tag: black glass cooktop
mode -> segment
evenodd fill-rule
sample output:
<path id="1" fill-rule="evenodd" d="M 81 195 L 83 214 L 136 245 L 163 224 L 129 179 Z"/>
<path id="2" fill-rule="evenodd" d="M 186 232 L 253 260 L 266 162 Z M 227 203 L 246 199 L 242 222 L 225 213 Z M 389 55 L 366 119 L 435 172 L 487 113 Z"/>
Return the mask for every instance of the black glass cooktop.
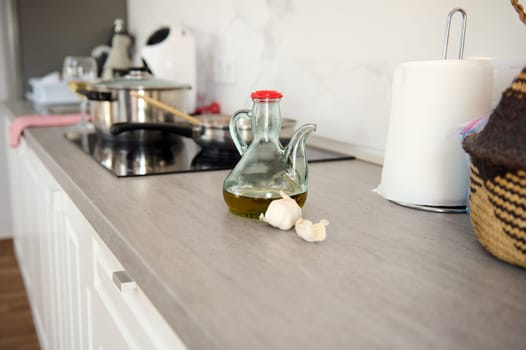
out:
<path id="1" fill-rule="evenodd" d="M 237 152 L 227 152 L 214 149 L 204 149 L 197 145 L 192 139 L 173 135 L 146 142 L 138 141 L 119 141 L 104 139 L 95 133 L 87 134 L 65 135 L 68 139 L 79 147 L 110 172 L 119 177 L 204 171 L 232 169 L 241 157 Z M 309 163 L 328 161 L 353 159 L 354 157 L 340 153 L 324 150 L 306 144 L 306 152 Z"/>

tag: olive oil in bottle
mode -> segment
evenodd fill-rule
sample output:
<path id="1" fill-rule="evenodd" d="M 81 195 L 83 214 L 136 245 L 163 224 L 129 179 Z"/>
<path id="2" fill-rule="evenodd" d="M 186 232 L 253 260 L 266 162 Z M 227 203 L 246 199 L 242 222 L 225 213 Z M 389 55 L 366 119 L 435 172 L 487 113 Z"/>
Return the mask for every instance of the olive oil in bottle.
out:
<path id="1" fill-rule="evenodd" d="M 281 197 L 278 192 L 272 194 L 272 197 L 268 198 L 263 197 L 252 197 L 233 194 L 223 189 L 223 196 L 226 203 L 232 213 L 240 216 L 252 218 L 259 218 L 260 214 L 265 212 L 271 202 L 276 199 L 280 199 Z M 307 197 L 307 192 L 289 196 L 296 201 L 300 207 L 303 207 Z"/>
<path id="2" fill-rule="evenodd" d="M 305 142 L 308 135 L 317 129 L 314 124 L 306 124 L 299 128 L 294 134 L 286 147 L 282 146 L 279 137 L 281 126 L 281 114 L 279 104 L 282 96 L 280 92 L 272 90 L 259 90 L 251 94 L 253 105 L 251 110 L 239 110 L 232 116 L 230 124 L 230 133 L 235 146 L 242 157 L 223 182 L 223 197 L 230 211 L 234 214 L 245 217 L 256 218 L 266 211 L 272 201 L 281 198 L 281 190 L 298 203 L 300 207 L 304 205 L 307 197 L 307 158 L 305 152 Z M 253 138 L 249 146 L 245 140 L 241 138 L 237 122 L 243 119 L 250 120 Z"/>

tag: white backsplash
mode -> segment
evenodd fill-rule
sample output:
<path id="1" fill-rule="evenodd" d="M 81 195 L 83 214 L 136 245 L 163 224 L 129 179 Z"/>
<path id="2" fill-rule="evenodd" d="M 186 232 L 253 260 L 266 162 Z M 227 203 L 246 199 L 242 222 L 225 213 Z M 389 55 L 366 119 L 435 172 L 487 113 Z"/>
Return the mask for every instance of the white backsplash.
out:
<path id="1" fill-rule="evenodd" d="M 191 30 L 197 40 L 198 54 L 198 94 L 201 104 L 216 100 L 220 102 L 223 112 L 230 114 L 238 109 L 251 107 L 250 92 L 257 89 L 275 89 L 283 92 L 282 115 L 297 119 L 300 124 L 311 122 L 318 124 L 317 134 L 382 152 L 385 146 L 390 109 L 392 74 L 397 64 L 404 61 L 437 59 L 441 57 L 446 14 L 454 7 L 463 7 L 468 14 L 465 57 L 494 57 L 496 77 L 494 103 L 498 101 L 501 92 L 526 61 L 526 28 L 519 20 L 509 1 L 485 0 L 379 0 L 375 1 L 341 0 L 197 0 L 192 1 L 172 0 L 129 0 L 129 29 L 136 36 L 138 51 L 153 31 L 164 25 L 183 26 Z M 456 56 L 460 23 L 456 16 L 452 22 L 450 50 L 451 55 Z M 226 65 L 233 68 L 227 76 L 218 74 L 217 68 Z"/>

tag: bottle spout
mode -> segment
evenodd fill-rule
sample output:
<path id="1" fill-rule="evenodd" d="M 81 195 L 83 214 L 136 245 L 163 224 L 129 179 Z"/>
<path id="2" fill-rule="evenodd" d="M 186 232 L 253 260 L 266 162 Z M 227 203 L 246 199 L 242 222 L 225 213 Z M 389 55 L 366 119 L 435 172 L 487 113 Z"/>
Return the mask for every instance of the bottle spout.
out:
<path id="1" fill-rule="evenodd" d="M 289 175 L 293 178 L 298 180 L 302 183 L 306 182 L 308 173 L 307 168 L 307 161 L 305 153 L 305 143 L 309 135 L 316 130 L 316 124 L 306 124 L 297 129 L 285 149 L 285 158 L 291 166 L 289 170 Z"/>

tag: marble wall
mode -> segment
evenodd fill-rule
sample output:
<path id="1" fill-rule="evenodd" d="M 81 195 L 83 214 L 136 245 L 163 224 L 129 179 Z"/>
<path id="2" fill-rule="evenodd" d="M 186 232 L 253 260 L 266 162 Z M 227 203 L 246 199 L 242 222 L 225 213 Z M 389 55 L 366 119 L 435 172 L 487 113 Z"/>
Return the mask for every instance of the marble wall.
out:
<path id="1" fill-rule="evenodd" d="M 458 5 L 468 12 L 465 57 L 492 57 L 495 65 L 496 79 L 494 100 L 497 101 L 500 93 L 526 61 L 526 26 L 520 22 L 509 1 L 483 0 L 385 0 L 369 1 L 347 0 L 188 0 L 129 0 L 129 29 L 136 36 L 139 53 L 149 34 L 162 25 L 184 26 L 194 34 L 197 42 L 198 78 L 197 88 L 200 103 L 218 100 L 226 113 L 250 106 L 249 92 L 258 89 L 276 89 L 283 92 L 282 111 L 284 116 L 295 118 L 301 123 L 317 122 L 319 135 L 358 145 L 381 153 L 385 146 L 390 109 L 392 74 L 397 64 L 404 61 L 437 59 L 441 57 L 446 14 Z M 456 16 L 452 24 L 450 51 L 453 57 L 457 52 L 460 23 Z M 234 68 L 227 80 L 218 76 L 214 69 L 225 63 Z"/>

